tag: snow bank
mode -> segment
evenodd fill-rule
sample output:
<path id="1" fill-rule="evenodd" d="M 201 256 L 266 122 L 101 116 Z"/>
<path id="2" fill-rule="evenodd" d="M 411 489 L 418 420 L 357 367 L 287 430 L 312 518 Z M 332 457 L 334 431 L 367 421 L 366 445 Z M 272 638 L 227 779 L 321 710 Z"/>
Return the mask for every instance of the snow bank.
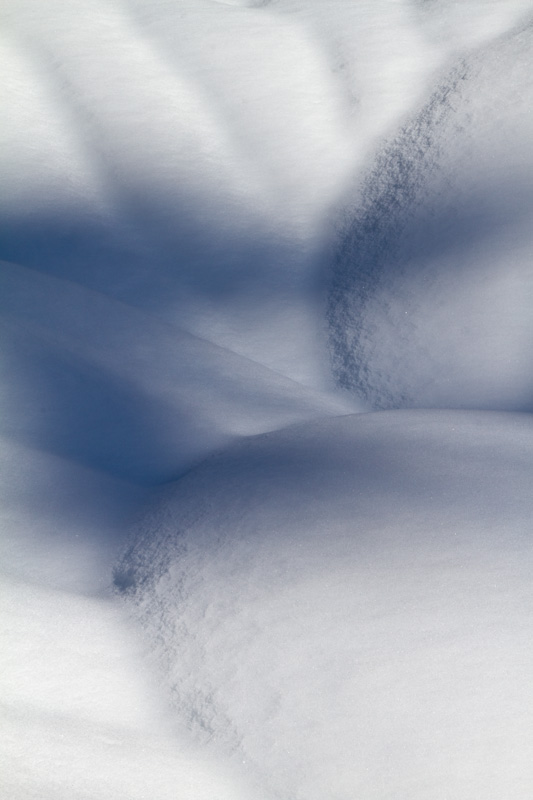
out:
<path id="1" fill-rule="evenodd" d="M 0 437 L 0 657 L 2 678 L 0 682 L 0 724 L 1 752 L 0 797 L 12 800 L 125 800 L 142 800 L 147 797 L 240 800 L 262 797 L 258 791 L 213 750 L 199 752 L 173 721 L 164 695 L 146 667 L 146 648 L 110 594 L 111 566 L 123 546 L 124 520 L 137 505 L 147 501 L 145 491 L 54 455 Z"/>
<path id="2" fill-rule="evenodd" d="M 334 366 L 339 382 L 367 400 L 375 408 L 408 407 L 455 407 L 512 410 L 533 409 L 533 384 L 530 366 L 533 323 L 530 311 L 533 294 L 531 219 L 533 208 L 531 143 L 533 132 L 530 110 L 533 93 L 531 66 L 533 28 L 528 23 L 461 60 L 411 122 L 383 148 L 362 189 L 359 206 L 349 208 L 339 238 L 329 291 L 329 320 Z"/>
<path id="3" fill-rule="evenodd" d="M 137 527 L 135 540 L 115 570 L 115 583 L 146 630 L 153 653 L 152 660 L 166 680 L 179 715 L 201 739 L 224 744 L 277 797 L 313 800 L 403 796 L 413 798 L 528 798 L 533 778 L 528 737 L 533 721 L 530 704 L 531 542 L 533 428 L 529 416 L 477 412 L 401 411 L 341 417 L 256 437 L 213 457 L 172 486 Z"/>
<path id="4" fill-rule="evenodd" d="M 380 144 L 426 96 L 439 69 L 454 55 L 509 28 L 532 3 L 514 0 L 485 3 L 418 3 L 377 0 L 371 3 L 315 0 L 235 3 L 137 0 L 127 2 L 4 0 L 0 59 L 6 78 L 0 89 L 7 112 L 2 132 L 2 181 L 6 190 L 0 206 L 4 259 L 79 283 L 137 307 L 316 388 L 328 383 L 317 297 L 321 259 L 329 231 L 331 205 Z"/>

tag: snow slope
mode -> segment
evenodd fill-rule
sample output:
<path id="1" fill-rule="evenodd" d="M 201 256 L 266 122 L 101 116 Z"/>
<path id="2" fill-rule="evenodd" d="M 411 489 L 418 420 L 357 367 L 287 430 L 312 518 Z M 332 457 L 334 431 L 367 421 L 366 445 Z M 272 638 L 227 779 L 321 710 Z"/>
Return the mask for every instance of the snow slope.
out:
<path id="1" fill-rule="evenodd" d="M 145 652 L 119 610 L 109 601 L 54 590 L 24 582 L 11 581 L 3 577 L 1 590 L 2 614 L 1 636 L 2 646 L 2 752 L 3 772 L 0 782 L 2 797 L 68 800 L 75 798 L 144 799 L 148 793 L 164 800 L 174 798 L 248 798 L 252 789 L 220 760 L 201 753 L 175 732 L 151 678 L 142 667 Z"/>
<path id="2" fill-rule="evenodd" d="M 339 417 L 252 438 L 212 458 L 172 486 L 138 525 L 136 537 L 116 569 L 115 581 L 150 636 L 154 664 L 167 679 L 175 707 L 200 738 L 222 742 L 260 776 L 274 797 L 347 800 L 354 797 L 465 798 L 529 798 L 533 781 L 531 734 L 533 724 L 530 629 L 533 598 L 530 579 L 533 551 L 531 536 L 533 425 L 528 415 L 445 411 L 396 411 Z"/>
<path id="3" fill-rule="evenodd" d="M 260 794 L 215 754 L 200 753 L 178 730 L 166 708 L 166 698 L 144 665 L 147 648 L 109 593 L 110 568 L 124 544 L 124 516 L 145 499 L 141 490 L 53 455 L 1 438 L 0 443 L 1 472 L 0 499 L 0 662 L 1 666 L 0 721 L 2 764 L 0 795 L 11 800 L 93 798 L 141 800 L 151 793 L 160 798 L 249 798 Z"/>
<path id="4" fill-rule="evenodd" d="M 455 407 L 531 411 L 533 407 L 533 379 L 530 366 L 533 341 L 533 268 L 531 263 L 533 195 L 531 180 L 533 162 L 531 157 L 533 82 L 531 71 L 533 25 L 530 21 L 462 59 L 443 80 L 426 103 L 390 142 L 384 145 L 341 229 L 329 289 L 330 338 L 338 380 L 376 408 L 419 407 Z"/>
<path id="5" fill-rule="evenodd" d="M 528 478 L 531 463 L 529 415 L 417 412 L 345 416 L 373 408 L 423 405 L 530 411 L 530 98 L 531 0 L 97 0 L 3 0 L 1 5 L 0 252 L 0 527 L 2 763 L 0 794 L 11 799 L 221 798 L 397 797 L 530 797 L 528 679 Z M 125 595 L 126 606 L 110 591 L 117 558 L 116 583 Z"/>
<path id="6" fill-rule="evenodd" d="M 330 414 L 345 413 L 363 404 L 308 388 L 272 370 L 138 310 L 78 284 L 14 264 L 0 262 L 0 282 L 4 351 L 3 432 L 12 439 L 42 448 L 117 477 L 143 485 L 169 481 L 213 449 L 229 443 L 236 436 L 253 434 Z"/>

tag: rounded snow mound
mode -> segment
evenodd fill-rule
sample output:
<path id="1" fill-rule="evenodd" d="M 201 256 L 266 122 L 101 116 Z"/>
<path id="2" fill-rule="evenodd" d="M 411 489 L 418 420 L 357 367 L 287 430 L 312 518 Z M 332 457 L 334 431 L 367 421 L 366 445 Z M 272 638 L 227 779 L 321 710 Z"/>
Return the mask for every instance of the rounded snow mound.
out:
<path id="1" fill-rule="evenodd" d="M 366 400 L 375 409 L 408 407 L 477 408 L 513 411 L 533 410 L 533 383 L 529 360 L 533 338 L 533 317 L 530 312 L 533 294 L 532 237 L 533 192 L 532 188 L 533 74 L 531 67 L 533 28 L 530 24 L 496 41 L 459 63 L 416 116 L 383 148 L 356 201 L 346 212 L 346 221 L 340 233 L 330 280 L 328 312 L 333 369 L 340 384 Z"/>
<path id="2" fill-rule="evenodd" d="M 114 580 L 147 630 L 156 662 L 166 677 L 181 718 L 192 730 L 234 753 L 275 798 L 308 800 L 407 797 L 412 800 L 442 797 L 529 800 L 533 775 L 528 739 L 532 728 L 531 613 L 533 424 L 529 416 L 520 414 L 410 410 L 337 417 L 251 438 L 213 457 L 168 488 L 138 525 L 133 542 L 117 567 Z"/>

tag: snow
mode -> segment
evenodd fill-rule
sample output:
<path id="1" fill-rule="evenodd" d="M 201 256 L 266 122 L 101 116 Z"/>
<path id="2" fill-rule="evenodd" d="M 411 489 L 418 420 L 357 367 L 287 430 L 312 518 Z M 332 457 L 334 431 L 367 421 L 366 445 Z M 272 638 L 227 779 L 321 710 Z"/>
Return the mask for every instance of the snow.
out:
<path id="1" fill-rule="evenodd" d="M 150 636 L 153 664 L 167 679 L 175 707 L 201 739 L 207 735 L 244 755 L 251 770 L 257 771 L 276 798 L 370 797 L 527 797 L 533 780 L 528 732 L 533 724 L 530 696 L 531 541 L 533 426 L 528 415 L 446 411 L 395 411 L 337 417 L 251 438 L 210 459 L 172 486 L 138 525 L 136 537 L 116 569 L 115 581 Z"/>
<path id="2" fill-rule="evenodd" d="M 2 607 L 6 623 L 2 625 L 3 677 L 2 729 L 4 774 L 2 778 L 2 794 L 14 798 L 136 798 L 145 798 L 147 788 L 158 797 L 243 798 L 249 796 L 225 765 L 204 756 L 177 738 L 163 709 L 158 709 L 159 701 L 152 683 L 142 670 L 143 652 L 122 616 L 110 602 L 57 591 L 48 591 L 40 586 L 3 580 Z"/>
<path id="3" fill-rule="evenodd" d="M 15 376 L 4 388 L 5 432 L 19 441 L 29 442 L 120 478 L 142 484 L 162 482 L 174 477 L 213 449 L 228 443 L 234 435 L 249 435 L 329 414 L 345 413 L 363 404 L 305 387 L 294 380 L 130 306 L 69 281 L 5 262 L 0 264 L 1 300 L 4 324 L 5 374 Z M 23 350 L 27 375 L 22 374 L 18 363 Z"/>
<path id="4" fill-rule="evenodd" d="M 329 314 L 337 374 L 342 383 L 367 398 L 373 407 L 454 407 L 531 411 L 533 390 L 528 360 L 533 334 L 530 310 L 533 293 L 531 218 L 533 195 L 529 178 L 532 166 L 529 143 L 533 135 L 529 109 L 533 92 L 530 57 L 533 29 L 525 24 L 461 60 L 417 114 L 381 152 L 364 185 L 354 214 L 349 217 L 341 233 L 330 290 Z"/>
<path id="5" fill-rule="evenodd" d="M 374 798 L 531 798 L 530 620 L 531 326 L 531 0 L 194 0 L 3 0 L 0 42 L 4 120 L 0 133 L 0 303 L 2 339 L 0 398 L 0 523 L 2 795 L 12 800 L 153 798 L 291 800 Z"/>

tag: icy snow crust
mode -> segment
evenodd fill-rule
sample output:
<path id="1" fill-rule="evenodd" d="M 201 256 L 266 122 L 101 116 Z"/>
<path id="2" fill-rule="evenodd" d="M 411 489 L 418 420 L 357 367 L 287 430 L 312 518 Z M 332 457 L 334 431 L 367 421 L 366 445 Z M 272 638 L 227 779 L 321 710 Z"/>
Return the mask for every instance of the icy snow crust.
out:
<path id="1" fill-rule="evenodd" d="M 1 386 L 0 390 L 1 796 L 14 800 L 311 800 L 532 798 L 531 748 L 531 415 L 531 386 L 531 0 L 45 0 L 2 0 L 1 18 L 0 235 Z"/>

